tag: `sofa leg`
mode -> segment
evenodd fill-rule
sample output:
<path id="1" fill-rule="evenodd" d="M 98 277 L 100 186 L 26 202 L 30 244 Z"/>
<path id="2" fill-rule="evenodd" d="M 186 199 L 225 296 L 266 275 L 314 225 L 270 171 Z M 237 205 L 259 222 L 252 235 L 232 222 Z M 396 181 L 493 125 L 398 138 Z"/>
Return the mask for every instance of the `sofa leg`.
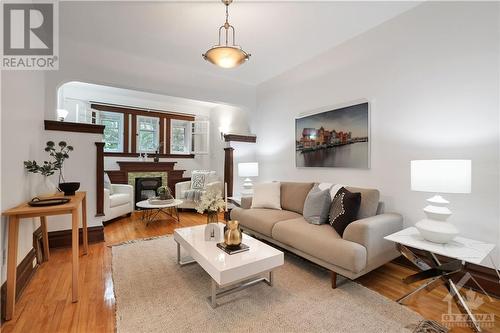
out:
<path id="1" fill-rule="evenodd" d="M 125 215 L 128 217 L 129 217 L 133 214 L 130 212 Z"/>
<path id="2" fill-rule="evenodd" d="M 337 285 L 337 273 L 333 271 L 331 271 L 331 279 L 332 289 L 336 289 Z"/>

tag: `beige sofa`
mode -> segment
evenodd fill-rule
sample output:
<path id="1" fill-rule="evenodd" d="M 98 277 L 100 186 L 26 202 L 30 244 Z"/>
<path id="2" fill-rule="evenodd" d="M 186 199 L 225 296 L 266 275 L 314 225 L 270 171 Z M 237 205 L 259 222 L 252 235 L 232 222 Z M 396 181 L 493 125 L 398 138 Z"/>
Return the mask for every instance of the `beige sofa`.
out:
<path id="1" fill-rule="evenodd" d="M 251 208 L 251 198 L 242 198 L 241 207 L 231 210 L 231 219 L 238 220 L 244 232 L 265 240 L 328 269 L 332 272 L 332 288 L 336 288 L 336 277 L 337 273 L 351 279 L 355 279 L 399 256 L 394 244 L 383 237 L 402 229 L 403 220 L 401 215 L 393 213 L 377 214 L 379 209 L 379 191 L 374 189 L 346 187 L 350 192 L 361 192 L 361 203 L 357 220 L 348 225 L 342 237 L 329 224 L 319 225 L 309 224 L 302 215 L 306 196 L 315 183 L 305 183 L 281 182 L 281 204 L 282 210 L 255 208 Z"/>

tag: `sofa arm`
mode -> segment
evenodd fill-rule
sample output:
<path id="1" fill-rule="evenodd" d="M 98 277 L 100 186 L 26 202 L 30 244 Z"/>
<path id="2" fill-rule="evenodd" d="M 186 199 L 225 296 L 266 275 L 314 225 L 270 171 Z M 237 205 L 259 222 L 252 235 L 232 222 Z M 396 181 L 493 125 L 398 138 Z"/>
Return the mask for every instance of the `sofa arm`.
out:
<path id="1" fill-rule="evenodd" d="M 250 209 L 252 205 L 252 197 L 242 197 L 240 207 L 244 209 Z"/>
<path id="2" fill-rule="evenodd" d="M 367 251 L 367 266 L 378 266 L 390 261 L 399 255 L 393 242 L 385 240 L 384 237 L 398 231 L 402 230 L 403 224 L 403 219 L 400 214 L 392 213 L 386 213 L 362 219 L 355 221 L 348 225 L 343 234 L 343 239 L 363 245 Z"/>
<path id="3" fill-rule="evenodd" d="M 104 189 L 104 199 L 103 201 L 104 215 L 108 214 L 110 207 L 110 190 L 108 189 Z"/>
<path id="4" fill-rule="evenodd" d="M 130 194 L 132 199 L 133 196 L 133 190 L 134 190 L 132 185 L 122 184 L 111 184 L 113 192 L 114 193 L 121 193 Z"/>
<path id="5" fill-rule="evenodd" d="M 175 184 L 175 195 L 176 199 L 184 199 L 183 195 L 185 191 L 189 190 L 191 187 L 191 181 L 185 181 L 183 182 L 179 182 Z"/>

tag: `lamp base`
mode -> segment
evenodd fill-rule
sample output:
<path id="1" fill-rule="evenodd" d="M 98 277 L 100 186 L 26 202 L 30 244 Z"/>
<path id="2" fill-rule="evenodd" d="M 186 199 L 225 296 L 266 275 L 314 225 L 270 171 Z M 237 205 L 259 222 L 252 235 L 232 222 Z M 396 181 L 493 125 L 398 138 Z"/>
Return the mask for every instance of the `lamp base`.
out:
<path id="1" fill-rule="evenodd" d="M 416 223 L 415 226 L 423 237 L 424 239 L 435 243 L 444 244 L 448 243 L 459 234 L 458 230 L 453 224 L 443 221 L 428 219 L 423 219 Z"/>

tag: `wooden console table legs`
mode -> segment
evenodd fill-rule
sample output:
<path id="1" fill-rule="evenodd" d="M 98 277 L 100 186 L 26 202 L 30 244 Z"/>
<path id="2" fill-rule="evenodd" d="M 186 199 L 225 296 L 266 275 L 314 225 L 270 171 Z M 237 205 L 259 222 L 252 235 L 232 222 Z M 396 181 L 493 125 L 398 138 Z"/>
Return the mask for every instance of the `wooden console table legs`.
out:
<path id="1" fill-rule="evenodd" d="M 19 226 L 20 220 L 26 218 L 35 218 L 39 216 L 42 230 L 43 246 L 46 260 L 50 259 L 47 226 L 47 216 L 67 214 L 71 214 L 72 218 L 72 301 L 77 303 L 79 291 L 78 284 L 79 262 L 79 209 L 83 210 L 81 216 L 83 236 L 83 255 L 87 254 L 88 250 L 88 234 L 86 216 L 86 196 L 85 192 L 77 192 L 75 196 L 71 197 L 71 202 L 62 205 L 47 207 L 32 207 L 25 203 L 19 206 L 4 212 L 4 216 L 8 216 L 8 246 L 6 307 L 5 320 L 11 320 L 15 310 L 16 288 L 16 277 L 18 246 Z"/>
<path id="2" fill-rule="evenodd" d="M 40 219 L 42 231 L 43 246 L 44 254 L 45 254 L 43 260 L 44 261 L 48 261 L 50 258 L 50 252 L 49 247 L 48 234 L 47 225 L 46 216 L 41 216 Z"/>
<path id="3" fill-rule="evenodd" d="M 9 237 L 8 246 L 8 253 L 7 276 L 7 284 L 6 315 L 5 313 L 6 320 L 11 320 L 14 311 L 16 292 L 16 277 L 18 244 L 19 222 L 19 218 L 16 216 L 9 217 L 8 233 Z"/>

